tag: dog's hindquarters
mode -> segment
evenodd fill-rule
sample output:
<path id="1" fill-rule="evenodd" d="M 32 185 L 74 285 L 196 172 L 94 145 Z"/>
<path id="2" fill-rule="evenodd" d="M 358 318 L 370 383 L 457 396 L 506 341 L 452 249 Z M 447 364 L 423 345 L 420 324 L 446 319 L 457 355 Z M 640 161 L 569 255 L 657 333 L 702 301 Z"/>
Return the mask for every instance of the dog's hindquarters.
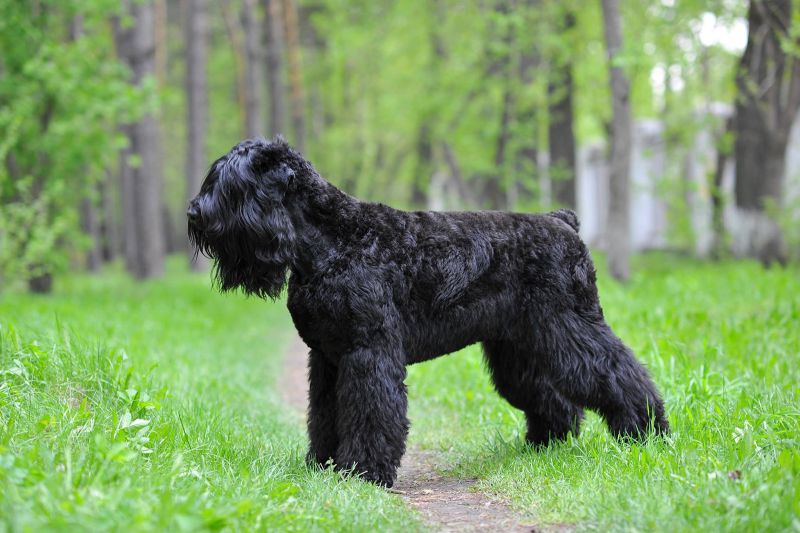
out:
<path id="1" fill-rule="evenodd" d="M 602 415 L 615 435 L 645 435 L 651 423 L 657 433 L 667 433 L 669 428 L 664 412 L 663 402 L 646 370 L 629 349 L 613 332 L 604 319 L 597 292 L 595 271 L 589 252 L 574 230 L 578 225 L 577 220 L 557 212 L 546 216 L 557 218 L 567 223 L 550 226 L 549 238 L 559 245 L 549 247 L 550 256 L 539 255 L 530 266 L 527 289 L 530 294 L 521 307 L 525 316 L 512 333 L 517 359 L 532 365 L 546 383 L 556 389 L 566 402 L 554 401 L 556 411 L 564 410 L 563 404 L 591 408 Z"/>
<path id="2" fill-rule="evenodd" d="M 573 402 L 597 411 L 603 416 L 612 432 L 618 436 L 641 436 L 648 432 L 651 422 L 656 433 L 668 433 L 669 426 L 665 416 L 663 402 L 646 370 L 634 357 L 631 351 L 613 332 L 604 320 L 588 319 L 572 312 L 566 312 L 558 316 L 547 317 L 542 324 L 542 331 L 537 336 L 541 350 L 548 353 L 543 359 L 544 366 L 555 387 Z"/>
<path id="3" fill-rule="evenodd" d="M 583 409 L 563 396 L 552 384 L 537 365 L 541 359 L 533 353 L 530 343 L 496 340 L 483 342 L 484 353 L 494 385 L 499 394 L 513 406 L 525 412 L 527 423 L 526 441 L 535 446 L 547 445 L 551 440 L 564 440 L 570 431 L 577 436 L 583 416 Z"/>

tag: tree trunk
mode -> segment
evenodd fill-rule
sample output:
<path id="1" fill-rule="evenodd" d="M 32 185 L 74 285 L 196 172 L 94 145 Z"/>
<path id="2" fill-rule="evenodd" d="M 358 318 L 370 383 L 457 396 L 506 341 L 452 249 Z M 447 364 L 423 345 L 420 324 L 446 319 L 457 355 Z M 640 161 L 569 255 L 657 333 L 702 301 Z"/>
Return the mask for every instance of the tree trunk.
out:
<path id="1" fill-rule="evenodd" d="M 415 207 L 426 208 L 429 204 L 429 193 L 431 180 L 435 171 L 434 143 L 432 127 L 437 118 L 435 109 L 426 108 L 422 113 L 417 135 L 416 152 L 417 163 L 412 185 L 411 202 Z M 441 34 L 441 30 L 445 21 L 445 11 L 442 0 L 433 0 L 431 14 L 427 18 L 429 25 L 428 31 L 429 43 L 431 50 L 430 58 L 425 68 L 428 80 L 435 80 L 442 64 L 446 60 L 447 52 Z M 428 87 L 433 88 L 429 83 Z"/>
<path id="2" fill-rule="evenodd" d="M 433 149 L 431 129 L 427 121 L 424 121 L 419 128 L 417 136 L 416 149 L 417 164 L 412 185 L 411 200 L 413 206 L 423 209 L 428 205 L 428 185 L 433 172 Z"/>
<path id="3" fill-rule="evenodd" d="M 281 0 L 264 0 L 265 18 L 267 22 L 266 74 L 269 91 L 269 135 L 274 136 L 284 134 L 285 128 L 284 80 L 283 71 L 283 20 L 281 4 Z"/>
<path id="4" fill-rule="evenodd" d="M 711 192 L 712 222 L 712 236 L 711 257 L 718 260 L 725 255 L 725 244 L 727 240 L 724 218 L 725 199 L 722 189 L 726 166 L 730 157 L 730 146 L 727 140 L 732 130 L 734 118 L 730 117 L 723 124 L 721 133 L 716 140 L 716 165 L 710 186 Z"/>
<path id="5" fill-rule="evenodd" d="M 119 222 L 116 215 L 117 211 L 115 204 L 115 198 L 119 198 L 119 188 L 115 188 L 112 179 L 111 172 L 107 172 L 106 179 L 100 184 L 100 188 L 102 207 L 102 219 L 101 228 L 103 248 L 102 249 L 102 257 L 104 261 L 109 262 L 115 259 L 119 254 L 122 248 L 119 229 Z"/>
<path id="6" fill-rule="evenodd" d="M 512 109 L 514 104 L 514 97 L 511 86 L 510 58 L 509 56 L 504 87 L 502 101 L 500 121 L 494 160 L 495 171 L 487 181 L 484 193 L 489 209 L 501 209 L 507 205 L 505 192 L 506 180 L 506 155 L 511 134 Z"/>
<path id="7" fill-rule="evenodd" d="M 102 263 L 100 222 L 98 216 L 96 207 L 93 202 L 92 193 L 98 189 L 97 184 L 92 183 L 87 186 L 86 196 L 80 202 L 81 229 L 90 240 L 89 248 L 86 254 L 85 268 L 92 273 L 98 271 Z M 70 41 L 75 41 L 80 38 L 83 33 L 83 19 L 82 15 L 75 15 L 71 20 L 69 31 L 69 35 Z M 34 286 L 30 286 L 32 290 Z"/>
<path id="8" fill-rule="evenodd" d="M 260 25 L 259 25 L 256 0 L 244 0 L 242 7 L 242 19 L 244 28 L 246 61 L 245 76 L 246 80 L 245 123 L 246 135 L 250 138 L 263 134 L 263 123 L 261 115 L 262 61 L 262 49 Z"/>
<path id="9" fill-rule="evenodd" d="M 133 129 L 131 125 L 124 125 L 122 129 L 129 142 L 129 146 L 122 150 L 120 154 L 120 184 L 121 210 L 120 224 L 126 268 L 130 271 L 138 262 L 137 254 L 138 238 L 137 226 L 135 222 L 136 210 L 134 177 L 133 168 L 129 161 L 133 154 L 132 149 Z"/>
<path id="10" fill-rule="evenodd" d="M 800 39 L 791 39 L 792 4 L 790 0 L 751 0 L 748 13 L 749 31 L 747 45 L 742 57 L 736 79 L 738 93 L 735 109 L 735 162 L 736 168 L 735 197 L 740 225 L 736 234 L 734 248 L 739 254 L 757 258 L 766 264 L 786 261 L 786 252 L 782 234 L 773 212 L 767 208 L 780 209 L 784 181 L 786 148 L 791 128 L 800 106 L 800 61 L 785 52 L 787 47 L 800 45 Z"/>
<path id="11" fill-rule="evenodd" d="M 302 46 L 309 64 L 321 64 L 327 53 L 327 41 L 317 28 L 312 19 L 318 13 L 324 13 L 326 9 L 326 4 L 320 0 L 306 0 L 300 3 L 298 14 L 300 35 Z M 311 83 L 308 87 L 308 108 L 307 112 L 308 124 L 306 139 L 306 144 L 312 144 L 316 140 L 320 139 L 328 121 L 323 94 L 324 90 L 319 83 Z"/>
<path id="12" fill-rule="evenodd" d="M 618 0 L 602 0 L 604 31 L 608 59 L 613 115 L 610 139 L 611 150 L 609 184 L 609 208 L 607 233 L 609 270 L 612 276 L 619 281 L 627 281 L 630 276 L 630 232 L 629 209 L 632 124 L 630 104 L 630 86 L 628 78 L 618 62 L 618 56 L 622 48 L 622 34 Z"/>
<path id="13" fill-rule="evenodd" d="M 501 0 L 495 6 L 496 18 L 492 33 L 498 33 L 497 38 L 502 45 L 502 49 L 497 53 L 489 52 L 489 62 L 496 64 L 496 75 L 502 87 L 499 122 L 494 155 L 494 169 L 481 180 L 483 185 L 481 193 L 483 204 L 490 209 L 502 209 L 506 203 L 505 183 L 506 179 L 506 154 L 511 135 L 512 117 L 512 110 L 514 106 L 513 78 L 516 74 L 512 67 L 512 49 L 514 45 L 514 25 L 509 23 L 510 14 L 514 6 L 514 0 Z"/>
<path id="14" fill-rule="evenodd" d="M 515 120 L 522 128 L 525 133 L 517 142 L 515 153 L 514 169 L 517 176 L 514 184 L 518 201 L 530 201 L 537 198 L 541 200 L 541 192 L 543 188 L 542 179 L 546 172 L 539 165 L 540 154 L 539 149 L 540 138 L 539 131 L 539 110 L 534 98 L 520 98 L 515 107 L 516 113 Z M 542 62 L 538 42 L 534 41 L 521 50 L 518 63 L 518 78 L 516 82 L 523 91 L 530 93 L 530 88 L 540 68 Z M 541 0 L 525 0 L 522 4 L 524 10 L 529 13 L 540 13 Z M 524 31 L 531 31 L 528 27 Z"/>
<path id="15" fill-rule="evenodd" d="M 574 88 L 572 72 L 572 59 L 569 57 L 558 63 L 551 71 L 548 87 L 549 122 L 549 152 L 550 174 L 553 198 L 561 206 L 574 209 L 576 205 L 576 145 L 573 124 L 573 102 Z M 562 34 L 568 33 L 575 25 L 575 18 L 573 13 L 567 12 L 564 18 Z"/>
<path id="16" fill-rule="evenodd" d="M 235 91 L 239 116 L 240 136 L 247 136 L 247 83 L 246 79 L 247 61 L 245 45 L 241 27 L 231 10 L 232 5 L 230 0 L 221 3 L 222 13 L 223 20 L 234 60 L 234 69 Z"/>
<path id="17" fill-rule="evenodd" d="M 164 242 L 161 199 L 161 172 L 159 154 L 158 125 L 152 113 L 148 113 L 137 122 L 126 126 L 130 142 L 128 157 L 123 160 L 124 169 L 123 174 L 123 220 L 126 230 L 126 261 L 128 270 L 137 278 L 142 279 L 157 276 L 163 272 L 164 254 Z M 115 24 L 119 53 L 133 71 L 133 84 L 140 87 L 146 78 L 154 74 L 155 62 L 154 12 L 153 3 L 126 2 L 126 6 L 134 21 L 133 28 L 123 28 L 118 19 Z"/>
<path id="18" fill-rule="evenodd" d="M 90 246 L 86 254 L 86 260 L 85 264 L 86 268 L 89 272 L 97 272 L 100 268 L 102 264 L 101 239 L 100 223 L 97 214 L 97 209 L 93 202 L 92 198 L 88 197 L 81 200 L 81 224 L 82 230 L 91 240 Z"/>
<path id="19" fill-rule="evenodd" d="M 37 294 L 48 294 L 52 292 L 53 282 L 52 273 L 45 271 L 41 273 L 34 274 L 29 278 L 27 283 L 29 292 Z"/>
<path id="20" fill-rule="evenodd" d="M 207 0 L 189 0 L 187 13 L 185 42 L 186 50 L 187 152 L 186 166 L 187 202 L 198 193 L 204 177 L 207 163 L 208 99 L 207 60 L 208 33 L 207 22 Z M 208 266 L 207 260 L 188 243 L 190 269 L 197 271 L 205 270 Z"/>
<path id="21" fill-rule="evenodd" d="M 292 126 L 294 135 L 293 139 L 295 148 L 301 152 L 305 152 L 305 102 L 298 20 L 296 4 L 293 0 L 283 0 L 283 10 L 289 72 L 290 94 Z"/>

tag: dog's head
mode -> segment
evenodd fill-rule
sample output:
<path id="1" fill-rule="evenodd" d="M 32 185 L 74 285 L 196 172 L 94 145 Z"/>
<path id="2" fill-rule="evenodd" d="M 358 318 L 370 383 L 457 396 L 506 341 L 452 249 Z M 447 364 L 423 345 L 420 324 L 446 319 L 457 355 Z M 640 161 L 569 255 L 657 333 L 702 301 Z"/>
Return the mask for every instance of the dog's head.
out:
<path id="1" fill-rule="evenodd" d="M 264 297 L 277 298 L 285 284 L 287 271 L 294 257 L 295 231 L 286 205 L 296 187 L 297 173 L 304 171 L 300 162 L 305 161 L 279 137 L 275 142 L 258 139 L 243 141 L 213 163 L 198 195 L 190 201 L 187 211 L 189 236 L 197 251 L 215 260 L 214 273 L 219 290 L 226 291 L 240 288 L 246 293 Z"/>

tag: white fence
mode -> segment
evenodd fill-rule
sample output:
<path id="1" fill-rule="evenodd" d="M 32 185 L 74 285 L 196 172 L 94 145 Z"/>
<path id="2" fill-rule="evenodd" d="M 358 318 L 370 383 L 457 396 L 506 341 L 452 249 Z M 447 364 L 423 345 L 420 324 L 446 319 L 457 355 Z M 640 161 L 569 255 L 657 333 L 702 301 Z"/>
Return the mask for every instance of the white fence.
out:
<path id="1" fill-rule="evenodd" d="M 635 123 L 631 171 L 631 234 L 633 249 L 638 250 L 665 248 L 668 244 L 668 201 L 679 202 L 689 215 L 696 245 L 695 253 L 705 256 L 713 245 L 710 176 L 716 165 L 716 149 L 712 132 L 707 129 L 698 132 L 693 143 L 683 150 L 674 150 L 668 153 L 664 139 L 662 122 L 654 120 L 640 120 Z M 608 168 L 605 145 L 597 143 L 580 147 L 577 156 L 577 206 L 581 222 L 581 235 L 590 245 L 603 248 L 605 244 L 605 232 L 608 209 Z M 787 175 L 785 205 L 800 199 L 800 119 L 794 125 L 787 150 L 786 171 Z M 727 200 L 724 215 L 726 226 L 734 230 L 743 222 L 733 206 L 734 167 L 732 158 L 728 158 L 723 174 L 722 193 Z M 730 109 L 722 108 L 714 110 L 721 120 L 730 113 Z M 664 195 L 661 190 L 668 181 L 673 189 L 671 196 Z M 680 179 L 685 180 L 681 194 L 675 194 L 676 185 Z"/>

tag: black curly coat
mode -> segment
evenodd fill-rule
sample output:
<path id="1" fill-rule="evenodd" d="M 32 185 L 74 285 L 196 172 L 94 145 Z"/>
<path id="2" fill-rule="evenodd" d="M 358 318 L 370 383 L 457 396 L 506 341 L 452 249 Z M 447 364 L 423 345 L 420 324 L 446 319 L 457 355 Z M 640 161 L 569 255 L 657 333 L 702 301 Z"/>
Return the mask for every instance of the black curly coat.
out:
<path id="1" fill-rule="evenodd" d="M 298 332 L 310 348 L 308 429 L 310 440 L 309 461 L 323 465 L 331 459 L 338 469 L 352 469 L 367 479 L 391 487 L 403 454 L 408 430 L 405 366 L 450 353 L 480 341 L 497 391 L 527 417 L 527 441 L 538 446 L 578 430 L 585 406 L 602 414 L 614 435 L 642 436 L 652 426 L 658 434 L 669 432 L 662 401 L 646 370 L 605 323 L 595 284 L 595 272 L 588 250 L 577 234 L 578 220 L 568 209 L 539 215 L 493 212 L 403 212 L 384 205 L 358 201 L 325 181 L 304 158 L 279 138 L 275 142 L 248 139 L 213 164 L 198 196 L 189 203 L 189 235 L 200 250 L 216 260 L 215 273 L 220 290 L 240 288 L 250 294 L 274 298 L 282 292 L 288 272 L 288 306 Z"/>

